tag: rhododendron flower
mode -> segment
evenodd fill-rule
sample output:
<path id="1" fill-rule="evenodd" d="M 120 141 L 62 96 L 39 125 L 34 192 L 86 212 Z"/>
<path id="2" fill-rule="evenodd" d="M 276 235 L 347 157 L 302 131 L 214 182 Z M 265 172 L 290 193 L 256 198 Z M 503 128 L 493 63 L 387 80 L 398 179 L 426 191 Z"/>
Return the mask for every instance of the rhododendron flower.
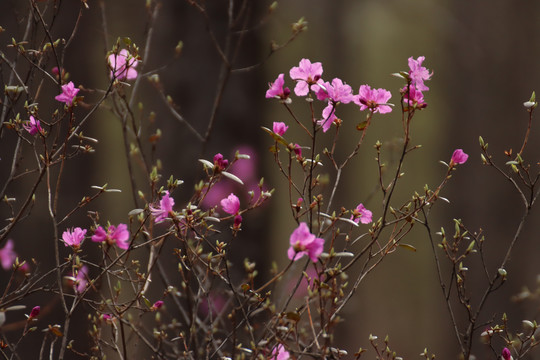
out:
<path id="1" fill-rule="evenodd" d="M 138 63 L 137 59 L 131 55 L 129 51 L 123 48 L 118 54 L 114 54 L 109 55 L 108 59 L 108 63 L 111 70 L 110 75 L 111 79 L 115 78 L 119 80 L 132 80 L 136 78 L 138 74 L 135 68 L 137 67 Z"/>
<path id="2" fill-rule="evenodd" d="M 70 81 L 68 84 L 62 85 L 62 93 L 56 96 L 55 99 L 58 101 L 63 102 L 67 105 L 72 105 L 73 101 L 80 89 L 79 88 L 75 88 L 73 82 Z"/>
<path id="3" fill-rule="evenodd" d="M 334 78 L 331 83 L 327 82 L 319 81 L 315 87 L 313 88 L 318 90 L 316 90 L 318 100 L 325 100 L 327 99 L 334 104 L 341 103 L 345 104 L 353 101 L 355 97 L 352 93 L 352 89 L 349 85 L 345 84 L 342 80 L 338 78 Z"/>
<path id="4" fill-rule="evenodd" d="M 284 346 L 281 344 L 280 344 L 272 350 L 271 359 L 274 360 L 286 360 L 290 359 L 290 354 L 289 352 L 285 350 Z"/>
<path id="5" fill-rule="evenodd" d="M 174 199 L 169 196 L 169 191 L 165 191 L 165 195 L 161 198 L 159 207 L 153 207 L 151 204 L 149 207 L 152 215 L 155 219 L 155 223 L 159 223 L 163 221 L 168 218 L 171 213 L 173 213 Z"/>
<path id="6" fill-rule="evenodd" d="M 312 88 L 316 89 L 317 98 L 322 101 L 328 99 L 328 106 L 322 111 L 323 118 L 317 122 L 323 127 L 323 132 L 326 132 L 337 118 L 335 114 L 335 108 L 340 102 L 345 104 L 354 101 L 355 97 L 352 93 L 352 89 L 348 84 L 344 84 L 342 80 L 338 78 L 334 78 L 331 83 L 320 81 Z"/>
<path id="7" fill-rule="evenodd" d="M 86 288 L 88 281 L 87 282 L 88 271 L 88 267 L 84 264 L 78 271 L 75 280 L 74 286 L 77 293 L 83 293 Z"/>
<path id="8" fill-rule="evenodd" d="M 307 223 L 303 222 L 293 232 L 290 237 L 290 247 L 288 250 L 288 258 L 295 261 L 301 258 L 305 255 L 308 255 L 313 262 L 316 262 L 323 250 L 324 239 L 320 238 L 316 238 L 316 236 L 310 233 Z"/>
<path id="9" fill-rule="evenodd" d="M 1 265 L 4 270 L 10 270 L 14 263 L 17 256 L 16 252 L 12 249 L 14 249 L 14 244 L 13 240 L 9 239 L 6 243 L 4 247 L 0 249 L 0 261 Z"/>
<path id="10" fill-rule="evenodd" d="M 279 98 L 284 100 L 288 98 L 290 94 L 290 89 L 287 87 L 284 88 L 284 75 L 282 72 L 273 83 L 269 83 L 269 88 L 266 93 L 266 98 Z"/>
<path id="11" fill-rule="evenodd" d="M 222 199 L 220 203 L 224 211 L 232 215 L 238 213 L 238 212 L 240 208 L 240 202 L 238 197 L 232 193 L 226 198 Z"/>
<path id="12" fill-rule="evenodd" d="M 297 157 L 301 157 L 302 155 L 302 150 L 299 144 L 294 144 L 293 149 L 294 152 Z"/>
<path id="13" fill-rule="evenodd" d="M 513 358 L 509 349 L 505 347 L 502 351 L 502 359 L 505 360 L 513 360 Z"/>
<path id="14" fill-rule="evenodd" d="M 122 223 L 117 226 L 111 225 L 107 228 L 106 232 L 103 227 L 99 226 L 92 237 L 92 241 L 97 242 L 106 242 L 110 245 L 116 244 L 120 248 L 126 250 L 129 248 L 129 239 L 130 235 L 127 229 L 127 225 Z"/>
<path id="15" fill-rule="evenodd" d="M 305 96 L 309 93 L 310 86 L 316 84 L 322 76 L 323 70 L 322 64 L 319 62 L 311 63 L 310 59 L 301 59 L 298 67 L 292 67 L 289 73 L 291 79 L 297 81 L 294 91 L 297 96 Z"/>
<path id="16" fill-rule="evenodd" d="M 391 106 L 387 105 L 388 100 L 392 97 L 390 92 L 386 90 L 381 88 L 377 89 L 373 89 L 368 85 L 361 85 L 359 89 L 359 94 L 354 97 L 354 102 L 359 105 L 361 111 L 368 109 L 374 113 L 378 112 L 382 114 L 391 112 L 392 110 Z"/>
<path id="17" fill-rule="evenodd" d="M 323 132 L 327 132 L 330 128 L 331 126 L 337 118 L 335 114 L 335 108 L 333 105 L 329 104 L 329 105 L 323 109 L 322 116 L 324 117 L 316 122 L 322 127 L 323 131 Z"/>
<path id="18" fill-rule="evenodd" d="M 30 120 L 23 124 L 24 129 L 31 135 L 34 135 L 38 133 L 43 133 L 43 130 L 40 124 L 40 121 L 35 119 L 33 116 L 30 116 Z"/>
<path id="19" fill-rule="evenodd" d="M 400 91 L 403 95 L 403 100 L 408 106 L 412 106 L 418 109 L 424 108 L 428 105 L 424 101 L 424 96 L 422 92 L 413 86 L 406 86 Z"/>
<path id="20" fill-rule="evenodd" d="M 456 149 L 453 153 L 452 158 L 451 156 L 451 161 L 450 165 L 455 164 L 462 164 L 466 162 L 468 158 L 468 154 L 464 153 L 462 149 Z"/>
<path id="21" fill-rule="evenodd" d="M 228 166 L 229 162 L 227 159 L 224 159 L 222 154 L 221 153 L 217 153 L 214 157 L 213 159 L 215 168 L 220 171 L 223 171 Z"/>
<path id="22" fill-rule="evenodd" d="M 363 224 L 367 224 L 372 222 L 372 213 L 371 211 L 366 209 L 362 203 L 360 203 L 353 211 L 353 215 L 351 215 L 351 220 L 358 224 L 360 222 Z"/>
<path id="23" fill-rule="evenodd" d="M 159 309 L 163 306 L 164 302 L 160 300 L 157 301 L 152 305 L 151 310 L 154 311 L 158 310 Z"/>
<path id="24" fill-rule="evenodd" d="M 419 91 L 426 91 L 430 89 L 423 83 L 427 80 L 430 80 L 433 73 L 429 73 L 428 69 L 422 66 L 423 61 L 425 60 L 425 56 L 420 56 L 416 61 L 412 56 L 408 60 L 408 64 L 410 69 L 409 74 L 411 81 L 412 85 L 416 87 Z"/>
<path id="25" fill-rule="evenodd" d="M 79 227 L 74 228 L 76 229 L 69 229 L 63 232 L 62 238 L 63 242 L 64 240 L 65 246 L 71 246 L 75 248 L 81 247 L 80 246 L 85 237 L 87 231 L 86 229 L 82 229 Z"/>
<path id="26" fill-rule="evenodd" d="M 28 316 L 28 321 L 32 320 L 33 319 L 39 315 L 40 311 L 40 306 L 37 306 L 33 307 L 29 315 Z"/>
<path id="27" fill-rule="evenodd" d="M 234 219 L 233 228 L 233 229 L 238 230 L 240 229 L 242 222 L 243 219 L 241 215 L 236 215 Z"/>
<path id="28" fill-rule="evenodd" d="M 285 123 L 281 122 L 273 122 L 273 132 L 281 136 L 283 136 L 286 131 L 287 131 L 288 127 Z"/>

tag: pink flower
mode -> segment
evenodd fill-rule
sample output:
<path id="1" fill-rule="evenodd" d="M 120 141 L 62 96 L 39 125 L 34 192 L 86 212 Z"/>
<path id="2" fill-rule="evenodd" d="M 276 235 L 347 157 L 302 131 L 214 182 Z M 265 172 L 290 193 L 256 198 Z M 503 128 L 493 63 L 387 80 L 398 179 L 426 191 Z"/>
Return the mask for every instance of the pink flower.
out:
<path id="1" fill-rule="evenodd" d="M 353 215 L 351 215 L 351 220 L 358 224 L 360 222 L 363 224 L 367 224 L 372 222 L 372 213 L 371 211 L 366 209 L 362 203 L 360 203 L 353 212 Z"/>
<path id="2" fill-rule="evenodd" d="M 230 162 L 226 159 L 224 159 L 222 154 L 220 153 L 219 153 L 215 155 L 213 159 L 215 168 L 220 171 L 222 171 L 226 169 L 229 163 Z"/>
<path id="3" fill-rule="evenodd" d="M 354 100 L 355 98 L 352 93 L 352 89 L 349 85 L 345 84 L 342 80 L 338 78 L 334 78 L 331 83 L 327 82 L 320 81 L 312 88 L 316 89 L 317 95 L 318 100 L 323 100 L 328 99 L 330 103 L 336 104 L 338 103 L 342 103 L 346 104 Z"/>
<path id="4" fill-rule="evenodd" d="M 62 85 L 62 93 L 56 96 L 55 99 L 58 101 L 63 102 L 67 105 L 71 105 L 72 104 L 75 97 L 80 90 L 79 88 L 75 88 L 73 82 L 70 81 L 68 84 Z"/>
<path id="5" fill-rule="evenodd" d="M 109 67 L 111 70 L 110 75 L 111 79 L 115 78 L 119 80 L 125 80 L 123 79 L 131 80 L 135 79 L 139 75 L 135 69 L 137 67 L 138 63 L 137 59 L 131 55 L 129 51 L 123 48 L 118 54 L 114 54 L 109 55 L 108 60 Z"/>
<path id="6" fill-rule="evenodd" d="M 453 153 L 450 164 L 451 166 L 454 164 L 463 164 L 467 161 L 468 157 L 468 154 L 464 153 L 462 149 L 456 149 Z"/>
<path id="7" fill-rule="evenodd" d="M 222 199 L 220 203 L 224 211 L 229 214 L 237 214 L 240 208 L 240 202 L 238 197 L 232 193 L 226 198 Z"/>
<path id="8" fill-rule="evenodd" d="M 242 222 L 243 219 L 241 215 L 236 215 L 234 219 L 233 228 L 233 229 L 238 230 L 240 229 Z"/>
<path id="9" fill-rule="evenodd" d="M 327 132 L 336 119 L 338 119 L 336 115 L 335 114 L 335 109 L 334 105 L 329 104 L 324 110 L 323 108 L 322 117 L 324 117 L 316 122 L 322 127 L 323 131 L 323 132 Z"/>
<path id="10" fill-rule="evenodd" d="M 159 309 L 163 306 L 164 302 L 160 300 L 157 301 L 152 305 L 151 310 L 154 311 Z"/>
<path id="11" fill-rule="evenodd" d="M 88 272 L 88 267 L 84 264 L 78 271 L 76 275 L 74 284 L 75 288 L 75 291 L 80 294 L 81 293 L 85 291 L 88 281 L 87 282 Z"/>
<path id="12" fill-rule="evenodd" d="M 290 354 L 289 352 L 285 350 L 284 346 L 281 344 L 278 345 L 278 346 L 273 349 L 270 360 L 271 359 L 274 360 L 286 360 L 290 359 Z"/>
<path id="13" fill-rule="evenodd" d="M 294 144 L 293 150 L 295 154 L 297 157 L 301 157 L 302 155 L 302 149 L 299 144 Z"/>
<path id="14" fill-rule="evenodd" d="M 420 109 L 427 107 L 427 103 L 424 102 L 424 97 L 422 92 L 414 87 L 415 86 L 406 86 L 400 91 L 403 95 L 403 99 L 406 104 L 415 108 Z"/>
<path id="15" fill-rule="evenodd" d="M 412 56 L 408 60 L 408 64 L 410 69 L 409 73 L 409 77 L 411 78 L 412 85 L 416 87 L 419 91 L 426 91 L 430 89 L 424 84 L 424 80 L 430 80 L 433 73 L 429 73 L 428 69 L 422 66 L 422 62 L 425 60 L 425 56 L 420 56 L 416 61 Z"/>
<path id="16" fill-rule="evenodd" d="M 155 223 L 159 223 L 163 221 L 169 217 L 172 212 L 173 214 L 174 199 L 169 196 L 169 191 L 165 191 L 165 194 L 160 201 L 160 205 L 157 207 L 149 206 L 152 215 L 155 219 Z"/>
<path id="17" fill-rule="evenodd" d="M 266 93 L 266 98 L 278 98 L 283 99 L 283 100 L 288 98 L 290 94 L 290 89 L 287 87 L 284 88 L 284 75 L 282 72 L 273 83 L 269 83 L 269 88 Z"/>
<path id="18" fill-rule="evenodd" d="M 281 136 L 283 136 L 286 131 L 287 131 L 288 127 L 285 123 L 281 122 L 273 122 L 273 132 Z"/>
<path id="19" fill-rule="evenodd" d="M 28 321 L 32 320 L 33 319 L 39 315 L 40 311 L 40 306 L 35 306 L 33 308 L 28 316 Z"/>
<path id="20" fill-rule="evenodd" d="M 4 247 L 0 249 L 0 261 L 1 265 L 4 270 L 10 270 L 14 263 L 17 256 L 16 252 L 12 249 L 14 249 L 14 244 L 13 240 L 9 239 L 6 243 Z"/>
<path id="21" fill-rule="evenodd" d="M 40 121 L 35 119 L 33 116 L 30 116 L 30 120 L 23 124 L 24 129 L 33 136 L 39 132 L 39 133 L 43 133 L 43 130 L 40 124 Z"/>
<path id="22" fill-rule="evenodd" d="M 502 351 L 502 359 L 507 360 L 512 360 L 513 358 L 509 349 L 505 347 Z"/>
<path id="23" fill-rule="evenodd" d="M 107 228 L 106 232 L 103 227 L 99 226 L 92 237 L 92 241 L 97 242 L 106 242 L 110 245 L 116 244 L 120 248 L 126 250 L 129 248 L 129 239 L 130 235 L 127 229 L 127 225 L 122 223 L 117 226 L 111 225 Z"/>
<path id="24" fill-rule="evenodd" d="M 318 124 L 322 126 L 324 132 L 328 131 L 332 124 L 337 118 L 335 111 L 336 106 L 340 103 L 348 103 L 354 100 L 355 98 L 352 93 L 352 88 L 348 85 L 343 83 L 341 79 L 337 78 L 333 78 L 332 83 L 319 81 L 318 84 L 313 86 L 314 91 L 316 89 L 317 98 L 320 100 L 324 100 L 328 99 L 328 104 L 322 112 L 322 119 L 318 120 Z"/>
<path id="25" fill-rule="evenodd" d="M 289 74 L 292 80 L 297 81 L 294 91 L 297 96 L 305 96 L 309 93 L 310 86 L 316 84 L 322 76 L 323 70 L 322 64 L 320 62 L 316 62 L 312 64 L 309 59 L 301 59 L 298 67 L 294 67 L 290 70 Z"/>
<path id="26" fill-rule="evenodd" d="M 79 227 L 74 228 L 76 229 L 67 229 L 67 230 L 63 232 L 62 238 L 63 242 L 64 240 L 65 246 L 71 246 L 75 248 L 79 248 L 81 244 L 85 237 L 87 231 L 86 229 L 82 229 Z"/>
<path id="27" fill-rule="evenodd" d="M 392 97 L 390 92 L 386 90 L 381 88 L 377 89 L 373 89 L 368 85 L 361 85 L 359 89 L 359 94 L 354 98 L 354 102 L 359 105 L 361 111 L 368 109 L 374 113 L 378 112 L 382 114 L 391 112 L 392 110 L 391 106 L 387 105 L 388 100 Z"/>
<path id="28" fill-rule="evenodd" d="M 288 255 L 289 259 L 295 261 L 303 257 L 304 255 L 308 255 L 313 262 L 316 262 L 323 250 L 324 239 L 315 237 L 317 236 L 311 234 L 306 223 L 302 222 L 293 232 L 290 237 L 290 247 L 288 250 Z"/>

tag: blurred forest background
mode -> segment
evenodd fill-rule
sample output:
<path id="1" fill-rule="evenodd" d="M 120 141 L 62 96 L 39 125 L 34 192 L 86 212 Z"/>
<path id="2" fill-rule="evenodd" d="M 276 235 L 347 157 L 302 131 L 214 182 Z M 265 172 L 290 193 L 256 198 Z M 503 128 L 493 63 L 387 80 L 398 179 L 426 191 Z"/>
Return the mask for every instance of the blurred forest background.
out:
<path id="1" fill-rule="evenodd" d="M 540 90 L 540 2 L 533 0 L 514 1 L 446 0 L 282 0 L 274 12 L 268 16 L 269 1 L 247 1 L 254 31 L 244 34 L 233 69 L 264 63 L 250 71 L 230 72 L 207 147 L 202 145 L 170 112 L 149 81 L 142 84 L 136 100 L 144 103 L 143 117 L 154 111 L 156 125 L 163 131 L 157 154 L 162 161 L 164 178 L 172 174 L 186 182 L 173 194 L 179 207 L 187 201 L 202 173 L 198 158 L 210 159 L 217 151 L 230 158 L 240 148 L 254 155 L 258 177 L 264 176 L 267 188 L 277 188 L 273 200 L 262 210 L 246 216 L 239 240 L 232 248 L 238 251 L 238 267 L 245 256 L 258 262 L 263 279 L 273 260 L 285 265 L 288 238 L 295 225 L 290 217 L 284 179 L 279 176 L 268 149 L 272 141 L 259 127 L 271 127 L 272 121 L 284 121 L 291 125 L 286 137 L 293 140 L 296 129 L 280 103 L 263 98 L 269 82 L 299 63 L 301 57 L 322 62 L 326 81 L 339 76 L 357 91 L 362 83 L 392 91 L 391 102 L 398 104 L 401 81 L 389 74 L 406 69 L 408 57 L 427 56 L 424 65 L 435 72 L 425 98 L 429 105 L 414 118 L 412 142 L 424 146 L 409 157 L 397 199 L 404 200 L 427 184 L 438 186 L 446 171 L 437 161 L 449 161 L 454 148 L 462 148 L 470 155 L 469 162 L 459 168 L 443 194 L 451 203 L 438 203 L 432 214 L 431 227 L 453 229 L 452 218 L 461 218 L 470 229 L 484 229 L 492 268 L 501 261 L 500 246 L 509 243 L 522 214 L 520 200 L 509 184 L 481 164 L 478 136 L 482 135 L 501 164 L 507 161 L 502 151 L 509 149 L 519 150 L 529 117 L 522 105 L 534 90 Z M 430 244 L 424 231 L 412 232 L 407 242 L 418 248 L 416 252 L 400 250 L 391 255 L 362 285 L 354 303 L 350 303 L 343 314 L 345 320 L 336 336 L 350 353 L 368 345 L 368 334 L 391 338 L 391 347 L 406 359 L 417 358 L 426 346 L 442 360 L 456 357 L 458 349 L 440 290 Z M 221 45 L 226 39 L 228 2 L 223 0 L 202 1 L 207 10 L 208 20 L 187 1 L 161 0 L 148 58 L 143 58 L 141 73 L 158 69 L 165 93 L 171 96 L 183 117 L 203 135 L 211 116 L 219 81 L 226 71 L 208 33 L 210 27 Z M 65 67 L 89 104 L 99 97 L 89 89 L 105 89 L 108 79 L 105 57 L 118 37 L 129 37 L 144 51 L 148 15 L 144 0 L 87 1 L 73 45 L 66 55 Z M 101 217 L 115 223 L 124 221 L 132 206 L 119 123 L 105 107 L 96 113 L 85 133 L 100 140 L 95 153 L 69 165 L 70 176 L 64 187 L 65 210 L 84 195 L 80 190 L 105 183 L 125 191 L 101 198 L 93 207 L 101 210 Z M 380 139 L 389 165 L 402 133 L 398 105 L 393 113 L 384 116 L 376 115 L 360 155 L 343 174 L 343 184 L 334 203 L 351 209 L 362 201 L 378 218 L 380 211 L 380 195 L 373 192 L 377 179 L 374 145 Z M 504 310 L 512 314 L 510 325 L 519 327 L 521 320 L 538 318 L 538 302 L 513 303 L 511 299 L 524 285 L 534 289 L 540 269 L 539 211 L 535 210 L 508 266 L 509 280 L 493 301 L 489 302 L 485 320 L 499 320 Z M 3 0 L 0 5 L 0 50 L 9 55 L 6 45 L 22 36 L 28 9 L 27 1 Z M 31 227 L 17 227 L 11 235 L 22 258 L 43 256 L 50 244 L 46 216 L 39 222 L 34 219 Z M 60 15 L 51 29 L 55 37 L 68 37 L 77 19 L 80 1 L 48 1 L 49 6 L 59 6 Z M 291 36 L 291 25 L 304 16 L 309 28 L 291 43 L 268 58 L 272 41 L 282 44 Z M 355 124 L 365 116 L 353 106 L 339 108 L 344 124 Z M 536 165 L 539 139 L 535 118 L 530 146 L 524 158 Z M 355 131 L 341 132 L 343 154 L 349 152 L 360 134 Z M 1 173 L 6 171 L 11 143 L 2 139 Z M 40 113 L 50 113 L 59 104 L 52 102 L 40 101 Z M 183 42 L 182 54 L 176 61 L 173 57 L 178 40 Z M 70 226 L 89 223 L 82 212 Z M 13 188 L 9 196 L 22 196 L 24 190 Z M 50 83 L 44 88 L 56 96 L 57 88 Z M 293 101 L 293 108 L 306 106 L 301 99 Z M 483 347 L 477 347 L 477 358 L 482 359 Z M 106 14 L 107 28 L 103 27 L 102 14 Z M 38 199 L 37 208 L 47 205 Z"/>

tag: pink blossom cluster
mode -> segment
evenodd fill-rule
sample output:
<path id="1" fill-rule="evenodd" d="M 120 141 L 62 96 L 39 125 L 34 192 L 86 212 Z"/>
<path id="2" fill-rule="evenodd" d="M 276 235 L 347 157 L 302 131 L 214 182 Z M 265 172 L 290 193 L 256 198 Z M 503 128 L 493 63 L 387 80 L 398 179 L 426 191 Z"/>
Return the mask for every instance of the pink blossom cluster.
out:
<path id="1" fill-rule="evenodd" d="M 102 226 L 98 226 L 93 235 L 91 239 L 95 242 L 106 242 L 110 245 L 116 244 L 120 249 L 127 250 L 130 244 L 129 240 L 130 236 L 129 232 L 127 229 L 127 225 L 122 223 L 117 226 L 109 225 L 106 231 Z"/>
<path id="2" fill-rule="evenodd" d="M 290 260 L 296 261 L 306 255 L 314 262 L 316 262 L 323 251 L 324 239 L 318 238 L 310 232 L 306 223 L 302 222 L 292 233 L 290 236 L 290 246 L 288 250 L 288 256 Z"/>
<path id="3" fill-rule="evenodd" d="M 123 49 L 119 51 L 121 52 L 110 54 L 108 58 L 108 63 L 110 70 L 110 79 L 127 80 L 132 80 L 138 77 L 138 72 L 134 69 L 138 66 L 138 61 L 127 49 Z"/>
<path id="4" fill-rule="evenodd" d="M 366 209 L 362 203 L 361 203 L 353 210 L 353 214 L 351 216 L 351 220 L 352 220 L 356 223 L 368 224 L 372 222 L 372 213 L 370 210 Z"/>
<path id="5" fill-rule="evenodd" d="M 174 216 L 173 208 L 174 204 L 174 199 L 169 196 L 169 191 L 165 191 L 165 193 L 162 197 L 158 206 L 149 206 L 151 213 L 154 218 L 155 223 L 161 223 L 172 215 Z"/>
<path id="6" fill-rule="evenodd" d="M 56 96 L 55 99 L 60 102 L 64 102 L 68 106 L 72 105 L 75 98 L 80 89 L 74 87 L 74 83 L 70 81 L 69 83 L 61 86 L 62 90 L 62 93 Z"/>
<path id="7" fill-rule="evenodd" d="M 400 91 L 403 97 L 403 100 L 406 105 L 419 109 L 425 108 L 427 105 L 424 100 L 424 96 L 423 91 L 427 91 L 430 89 L 425 85 L 424 81 L 431 80 L 433 72 L 430 73 L 428 69 L 422 65 L 425 58 L 424 56 L 419 56 L 416 60 L 412 56 L 408 60 L 409 71 L 408 72 L 409 83 L 404 87 Z"/>
<path id="8" fill-rule="evenodd" d="M 321 127 L 324 132 L 328 131 L 332 124 L 337 122 L 336 107 L 340 104 L 345 104 L 353 102 L 359 106 L 362 111 L 366 109 L 374 113 L 378 112 L 382 114 L 392 112 L 391 106 L 388 102 L 391 97 L 391 93 L 384 89 L 373 89 L 368 85 L 364 85 L 360 86 L 358 94 L 354 94 L 351 87 L 338 78 L 335 78 L 330 81 L 326 81 L 322 79 L 323 67 L 320 62 L 316 62 L 312 63 L 309 59 L 301 59 L 298 66 L 292 67 L 289 72 L 290 78 L 297 83 L 293 91 L 298 97 L 307 96 L 311 92 L 318 100 L 328 102 L 322 113 L 322 118 L 317 122 Z M 290 90 L 285 86 L 284 73 L 278 75 L 277 79 L 273 82 L 269 84 L 269 88 L 266 93 L 266 98 L 277 98 L 283 100 L 287 100 L 290 94 Z M 274 123 L 274 132 L 279 135 L 282 135 L 286 129 L 283 125 L 276 128 Z"/>

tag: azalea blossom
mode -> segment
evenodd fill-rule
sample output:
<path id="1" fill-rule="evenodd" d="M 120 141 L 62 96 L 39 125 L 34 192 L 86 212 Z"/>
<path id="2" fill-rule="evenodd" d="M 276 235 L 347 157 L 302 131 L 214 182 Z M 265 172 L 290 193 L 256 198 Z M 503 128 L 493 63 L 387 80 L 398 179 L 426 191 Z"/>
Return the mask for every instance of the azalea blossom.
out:
<path id="1" fill-rule="evenodd" d="M 462 149 L 456 149 L 453 153 L 450 164 L 451 166 L 454 164 L 463 164 L 467 161 L 468 157 L 468 154 L 464 153 Z"/>
<path id="2" fill-rule="evenodd" d="M 359 94 L 354 97 L 354 102 L 359 105 L 361 111 L 368 109 L 374 113 L 378 112 L 382 114 L 391 112 L 392 108 L 387 104 L 392 95 L 389 91 L 381 88 L 377 89 L 373 89 L 368 85 L 361 85 L 359 89 Z"/>
<path id="3" fill-rule="evenodd" d="M 334 105 L 330 104 L 328 106 L 323 109 L 322 116 L 323 118 L 317 121 L 318 124 L 322 127 L 323 131 L 323 132 L 327 132 L 336 119 L 338 119 L 336 115 L 335 114 L 335 109 Z"/>
<path id="4" fill-rule="evenodd" d="M 286 131 L 287 131 L 288 127 L 285 123 L 281 122 L 273 122 L 273 132 L 281 136 L 283 136 Z"/>
<path id="5" fill-rule="evenodd" d="M 331 82 L 325 82 L 321 80 L 314 87 L 316 90 L 317 98 L 322 101 L 327 99 L 334 104 L 341 103 L 345 104 L 353 101 L 355 97 L 352 93 L 352 89 L 349 85 L 345 84 L 342 80 L 338 78 L 334 78 Z"/>
<path id="6" fill-rule="evenodd" d="M 300 259 L 305 255 L 309 256 L 312 261 L 316 262 L 323 250 L 324 239 L 318 238 L 314 235 L 310 233 L 309 229 L 306 223 L 302 222 L 293 232 L 290 237 L 290 247 L 288 250 L 288 255 L 289 259 L 295 261 Z"/>
<path id="7" fill-rule="evenodd" d="M 130 235 L 127 229 L 127 225 L 122 223 L 117 226 L 110 225 L 105 232 L 103 227 L 99 226 L 92 237 L 92 241 L 97 242 L 106 242 L 110 245 L 116 244 L 120 248 L 126 250 L 129 248 L 129 239 Z"/>
<path id="8" fill-rule="evenodd" d="M 316 93 L 318 100 L 328 100 L 328 104 L 322 112 L 323 118 L 317 122 L 322 126 L 324 132 L 328 131 L 331 125 L 337 118 L 335 114 L 335 109 L 338 104 L 343 103 L 345 104 L 354 101 L 355 97 L 352 93 L 352 88 L 348 85 L 338 78 L 334 78 L 331 83 L 327 82 L 319 81 L 318 84 L 313 86 L 313 89 L 316 89 Z"/>
<path id="9" fill-rule="evenodd" d="M 152 305 L 151 310 L 154 311 L 159 309 L 163 306 L 164 302 L 160 300 L 157 301 Z"/>
<path id="10" fill-rule="evenodd" d="M 410 69 L 409 73 L 409 77 L 411 78 L 412 85 L 416 87 L 419 91 L 426 91 L 430 89 L 423 82 L 431 79 L 433 72 L 429 73 L 428 69 L 422 66 L 423 61 L 425 60 L 425 56 L 420 56 L 415 60 L 412 56 L 408 60 L 408 64 Z"/>
<path id="11" fill-rule="evenodd" d="M 35 119 L 33 116 L 30 116 L 30 120 L 23 124 L 24 129 L 32 136 L 38 133 L 43 133 L 43 130 L 40 124 L 40 121 Z"/>
<path id="12" fill-rule="evenodd" d="M 14 248 L 14 244 L 13 240 L 9 239 L 6 243 L 4 247 L 0 249 L 0 261 L 1 265 L 4 270 L 10 270 L 12 267 L 17 257 L 17 253 L 13 250 Z"/>
<path id="13" fill-rule="evenodd" d="M 284 100 L 288 98 L 290 94 L 290 89 L 287 87 L 284 88 L 284 75 L 282 72 L 273 83 L 269 83 L 269 88 L 266 93 L 266 98 L 277 98 L 282 99 Z"/>
<path id="14" fill-rule="evenodd" d="M 274 360 L 286 360 L 290 359 L 290 354 L 289 352 L 285 350 L 284 346 L 281 344 L 278 345 L 278 346 L 274 348 L 271 355 L 271 359 Z"/>
<path id="15" fill-rule="evenodd" d="M 109 55 L 108 60 L 109 67 L 111 70 L 110 75 L 111 79 L 115 78 L 119 80 L 131 80 L 135 79 L 139 75 L 135 69 L 137 67 L 138 63 L 137 59 L 131 55 L 129 51 L 123 48 L 118 54 L 112 53 L 114 54 Z"/>
<path id="16" fill-rule="evenodd" d="M 28 321 L 32 320 L 33 319 L 39 315 L 40 311 L 40 306 L 37 306 L 33 307 L 29 315 L 28 316 Z"/>
<path id="17" fill-rule="evenodd" d="M 79 227 L 74 228 L 76 229 L 67 229 L 67 230 L 63 232 L 62 239 L 65 244 L 65 246 L 71 246 L 75 248 L 81 247 L 80 246 L 85 237 L 87 231 L 86 229 L 82 229 Z"/>
<path id="18" fill-rule="evenodd" d="M 88 267 L 84 264 L 78 271 L 76 275 L 74 284 L 76 292 L 78 293 L 82 293 L 86 289 L 88 281 L 87 282 L 88 272 Z"/>
<path id="19" fill-rule="evenodd" d="M 220 203 L 224 211 L 229 214 L 237 214 L 240 208 L 240 201 L 238 197 L 232 193 L 226 198 L 222 199 Z"/>
<path id="20" fill-rule="evenodd" d="M 172 212 L 173 214 L 174 199 L 169 196 L 169 191 L 165 191 L 165 195 L 161 198 L 160 203 L 158 207 L 149 206 L 151 213 L 154 218 L 155 223 L 159 223 L 163 221 L 169 217 Z"/>
<path id="21" fill-rule="evenodd" d="M 77 94 L 80 90 L 79 88 L 75 88 L 73 82 L 70 81 L 68 84 L 62 85 L 62 93 L 56 96 L 55 99 L 58 101 L 63 102 L 67 105 L 72 105 L 73 101 Z"/>
<path id="22" fill-rule="evenodd" d="M 427 103 L 425 103 L 423 93 L 419 90 L 413 86 L 406 86 L 400 91 L 403 95 L 403 99 L 404 103 L 415 108 L 420 109 L 427 107 Z"/>
<path id="23" fill-rule="evenodd" d="M 502 360 L 513 360 L 513 358 L 509 349 L 505 347 L 502 351 Z"/>
<path id="24" fill-rule="evenodd" d="M 320 62 L 311 63 L 310 59 L 301 59 L 298 67 L 294 67 L 290 70 L 289 74 L 292 80 L 297 81 L 294 91 L 297 96 L 305 96 L 309 93 L 310 86 L 316 84 L 321 78 L 323 72 L 323 68 Z"/>
<path id="25" fill-rule="evenodd" d="M 299 144 L 297 144 L 297 143 L 293 145 L 293 150 L 296 156 L 298 157 L 302 157 L 302 149 Z"/>
<path id="26" fill-rule="evenodd" d="M 353 215 L 351 215 L 351 220 L 358 224 L 360 222 L 363 224 L 367 224 L 372 222 L 372 213 L 371 211 L 366 209 L 362 203 L 360 203 L 353 211 Z"/>
<path id="27" fill-rule="evenodd" d="M 228 166 L 229 162 L 226 158 L 225 160 L 223 156 L 221 153 L 217 153 L 213 158 L 215 169 L 222 171 Z"/>

